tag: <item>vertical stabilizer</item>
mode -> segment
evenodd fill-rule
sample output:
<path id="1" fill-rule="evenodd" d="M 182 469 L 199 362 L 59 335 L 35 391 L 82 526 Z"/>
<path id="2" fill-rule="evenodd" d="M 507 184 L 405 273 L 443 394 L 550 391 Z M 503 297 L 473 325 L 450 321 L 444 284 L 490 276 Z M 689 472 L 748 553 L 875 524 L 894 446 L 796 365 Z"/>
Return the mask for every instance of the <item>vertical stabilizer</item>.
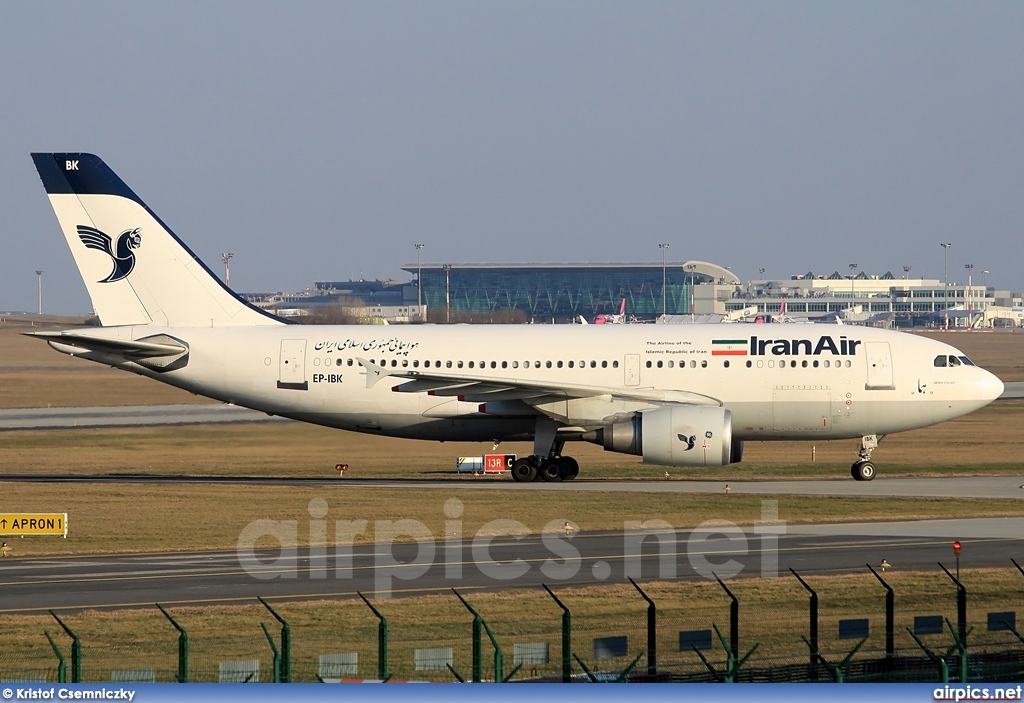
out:
<path id="1" fill-rule="evenodd" d="M 282 324 L 280 320 L 253 307 L 230 291 L 99 157 L 83 153 L 34 153 L 32 157 L 101 322 L 105 326 L 134 325 L 183 326 L 245 326 Z"/>

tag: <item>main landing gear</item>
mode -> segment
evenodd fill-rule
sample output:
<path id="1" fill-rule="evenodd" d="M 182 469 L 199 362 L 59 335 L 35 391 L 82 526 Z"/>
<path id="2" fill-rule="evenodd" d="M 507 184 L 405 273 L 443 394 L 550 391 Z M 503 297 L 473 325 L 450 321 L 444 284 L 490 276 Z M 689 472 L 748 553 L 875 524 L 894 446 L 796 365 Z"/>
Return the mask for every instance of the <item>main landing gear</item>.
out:
<path id="1" fill-rule="evenodd" d="M 857 481 L 869 481 L 875 478 L 876 472 L 876 468 L 870 459 L 872 451 L 877 448 L 878 444 L 884 436 L 879 437 L 875 435 L 862 436 L 861 448 L 858 452 L 860 459 L 851 466 L 851 476 Z"/>
<path id="2" fill-rule="evenodd" d="M 545 416 L 539 416 L 536 421 L 534 436 L 534 454 L 517 460 L 511 468 L 512 478 L 518 482 L 529 482 L 540 479 L 549 482 L 557 482 L 576 478 L 579 472 L 579 463 L 571 457 L 561 455 L 565 440 L 560 440 L 557 435 L 559 425 L 553 420 Z"/>
<path id="3" fill-rule="evenodd" d="M 533 456 L 519 458 L 512 466 L 511 473 L 514 480 L 518 482 L 529 482 L 537 480 L 543 480 L 549 482 L 556 482 L 575 479 L 579 472 L 579 464 L 574 458 L 566 456 L 545 457 Z"/>

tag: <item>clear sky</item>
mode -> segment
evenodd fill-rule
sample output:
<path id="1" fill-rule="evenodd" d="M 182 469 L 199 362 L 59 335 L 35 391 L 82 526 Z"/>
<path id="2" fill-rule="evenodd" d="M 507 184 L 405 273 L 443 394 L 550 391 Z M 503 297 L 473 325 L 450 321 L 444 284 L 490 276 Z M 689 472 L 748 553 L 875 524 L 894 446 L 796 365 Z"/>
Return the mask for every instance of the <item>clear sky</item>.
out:
<path id="1" fill-rule="evenodd" d="M 417 260 L 413 243 L 425 243 L 425 263 L 661 261 L 658 242 L 670 243 L 670 262 L 696 258 L 728 266 L 743 278 L 841 270 L 856 262 L 863 271 L 943 278 L 943 242 L 949 242 L 949 280 L 964 281 L 966 262 L 992 286 L 1024 290 L 1024 2 L 598 2 L 176 2 L 2 2 L 0 16 L 0 310 L 35 310 L 37 269 L 44 269 L 44 310 L 55 313 L 85 313 L 91 306 L 28 154 L 32 151 L 96 152 L 217 272 L 221 251 L 233 251 L 232 284 L 240 292 L 296 291 L 317 279 L 402 278 L 401 265 Z"/>

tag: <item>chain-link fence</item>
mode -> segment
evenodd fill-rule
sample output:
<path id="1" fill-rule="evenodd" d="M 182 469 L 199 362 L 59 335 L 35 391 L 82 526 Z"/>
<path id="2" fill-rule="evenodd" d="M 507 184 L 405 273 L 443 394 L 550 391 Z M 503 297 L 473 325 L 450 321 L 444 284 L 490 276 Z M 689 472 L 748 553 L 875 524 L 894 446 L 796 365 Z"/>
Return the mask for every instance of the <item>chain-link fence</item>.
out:
<path id="1" fill-rule="evenodd" d="M 444 595 L 425 599 L 357 600 L 255 607 L 245 614 L 176 617 L 156 609 L 136 618 L 134 630 L 69 615 L 34 634 L 23 633 L 0 651 L 0 682 L 305 682 L 355 680 L 426 681 L 582 680 L 601 681 L 1008 681 L 1024 677 L 1024 639 L 1019 621 L 1024 614 L 1024 572 L 1000 570 L 898 574 L 868 567 L 863 573 L 841 577 L 786 575 L 778 578 L 699 582 L 654 582 L 602 588 L 572 588 Z"/>

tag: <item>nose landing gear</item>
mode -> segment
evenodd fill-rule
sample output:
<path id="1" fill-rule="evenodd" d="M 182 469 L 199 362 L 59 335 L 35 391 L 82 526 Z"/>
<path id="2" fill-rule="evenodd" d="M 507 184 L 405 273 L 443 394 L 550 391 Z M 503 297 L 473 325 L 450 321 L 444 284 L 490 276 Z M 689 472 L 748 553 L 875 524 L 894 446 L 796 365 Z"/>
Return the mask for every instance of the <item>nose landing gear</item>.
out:
<path id="1" fill-rule="evenodd" d="M 861 447 L 858 453 L 860 459 L 851 466 L 851 476 L 857 481 L 869 481 L 875 478 L 876 472 L 876 468 L 870 459 L 872 451 L 877 448 L 878 444 L 885 436 L 867 435 L 862 437 Z"/>

